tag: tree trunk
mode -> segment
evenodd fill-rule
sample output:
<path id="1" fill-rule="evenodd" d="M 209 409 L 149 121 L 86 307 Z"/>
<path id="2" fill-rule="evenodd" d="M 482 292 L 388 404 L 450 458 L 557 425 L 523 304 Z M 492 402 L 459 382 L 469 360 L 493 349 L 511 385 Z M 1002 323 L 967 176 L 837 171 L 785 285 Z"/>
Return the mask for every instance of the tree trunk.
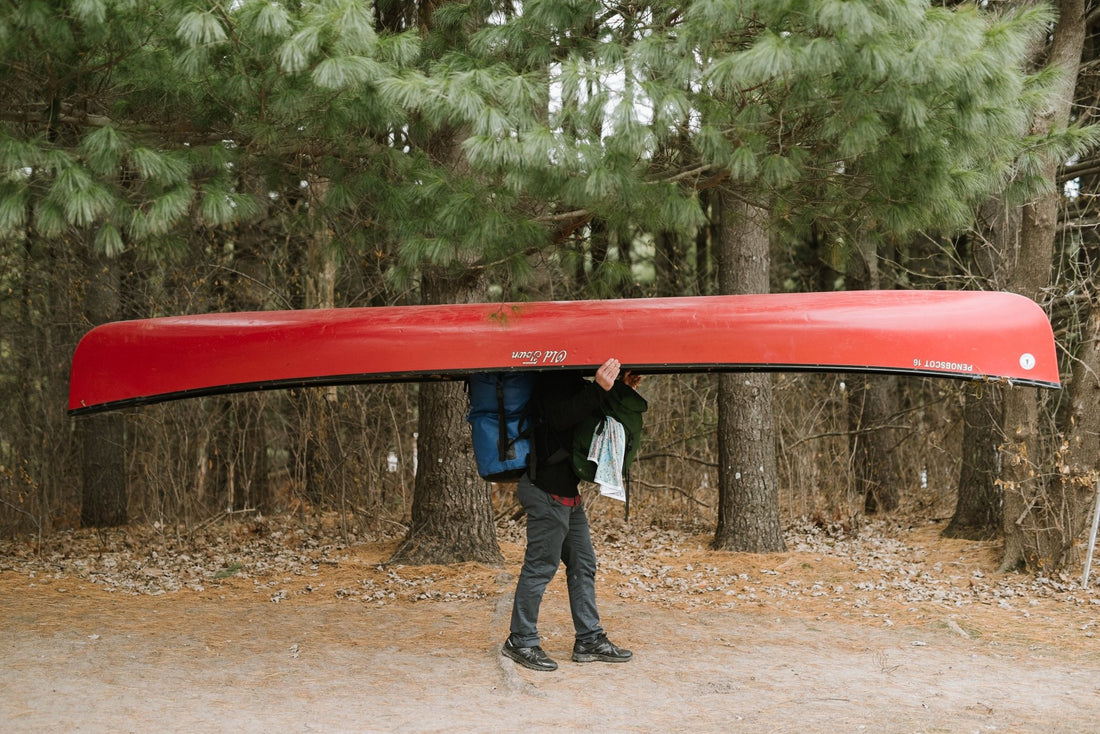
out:
<path id="1" fill-rule="evenodd" d="M 504 562 L 496 536 L 490 484 L 478 476 L 468 424 L 464 421 L 468 403 L 463 384 L 454 382 L 433 382 L 420 385 L 418 399 L 418 432 L 416 472 L 409 530 L 390 561 L 395 563 L 418 564 L 440 564 L 473 561 L 495 565 Z M 453 270 L 428 264 L 421 272 L 421 301 L 426 304 L 462 303 L 479 300 L 478 270 L 465 269 L 463 260 L 474 256 L 459 251 Z M 457 178 L 473 174 L 458 142 L 468 136 L 445 128 L 430 133 L 418 145 L 431 158 Z M 430 30 L 434 21 L 433 14 L 444 0 L 431 0 L 418 5 L 418 23 L 423 33 Z"/>
<path id="2" fill-rule="evenodd" d="M 1063 494 L 1065 487 L 1058 482 L 1047 482 L 1036 464 L 1043 457 L 1039 424 L 1038 394 L 1036 389 L 1016 388 L 1008 391 L 1005 398 L 1005 423 L 1008 455 L 1004 463 L 1004 519 L 1005 542 L 1001 568 L 1006 570 L 1015 568 L 1044 569 L 1061 565 L 1072 542 L 1073 528 L 1065 526 L 1064 515 L 1074 503 L 1074 497 Z M 1051 183 L 1051 192 L 1041 196 L 1024 207 L 1019 249 L 1011 260 L 1009 289 L 1042 303 L 1045 289 L 1049 286 L 1060 197 L 1056 187 L 1058 160 L 1044 162 L 1044 175 Z M 1058 70 L 1058 87 L 1048 114 L 1036 121 L 1032 132 L 1041 134 L 1065 128 L 1068 123 L 1086 31 L 1083 0 L 1062 0 L 1058 3 L 1059 19 L 1054 31 L 1047 61 L 1048 67 Z"/>
<path id="3" fill-rule="evenodd" d="M 764 373 L 724 374 L 719 377 L 718 410 L 719 478 L 718 523 L 713 545 L 714 549 L 753 552 L 777 552 L 785 549 L 780 518 L 771 377 Z M 768 215 L 766 210 L 725 194 L 721 205 L 722 221 L 718 231 L 719 285 L 722 294 L 768 293 L 769 261 Z"/>
<path id="4" fill-rule="evenodd" d="M 124 525 L 128 520 L 128 494 L 124 438 L 125 434 L 124 415 L 119 410 L 79 418 L 79 435 L 82 447 L 82 474 L 83 478 L 81 516 L 82 524 L 87 527 L 108 527 Z M 120 268 L 117 260 L 89 253 L 87 260 L 87 290 L 85 296 L 85 315 L 90 324 L 97 325 L 118 319 L 119 307 Z"/>
<path id="5" fill-rule="evenodd" d="M 1064 435 L 1069 435 L 1056 479 L 1058 483 L 1057 496 L 1065 498 L 1063 522 L 1067 529 L 1064 545 L 1065 553 L 1071 551 L 1079 530 L 1085 526 L 1092 504 L 1095 500 L 1097 483 L 1100 478 L 1100 310 L 1095 305 L 1095 293 L 1090 293 L 1091 297 L 1083 300 L 1081 321 L 1082 339 L 1074 354 L 1073 369 L 1064 386 L 1065 415 L 1059 421 L 1064 427 Z"/>
<path id="6" fill-rule="evenodd" d="M 588 236 L 582 240 L 577 264 L 576 281 L 585 288 L 585 294 L 599 296 L 604 288 L 605 280 L 601 272 L 606 264 L 610 247 L 611 232 L 606 221 L 594 216 L 588 223 Z"/>
<path id="7" fill-rule="evenodd" d="M 896 456 L 897 442 L 896 431 L 890 427 L 890 422 L 898 414 L 896 377 L 888 376 L 847 375 L 849 444 L 853 482 L 852 492 L 862 504 L 864 512 L 869 514 L 896 510 L 900 504 L 899 484 L 902 480 Z"/>
<path id="8" fill-rule="evenodd" d="M 496 537 L 491 498 L 491 485 L 477 475 L 468 425 L 465 420 L 467 400 L 462 382 L 432 382 L 421 384 L 418 402 L 419 412 L 418 458 L 409 530 L 390 562 L 414 565 L 454 563 L 472 561 L 495 565 L 504 560 Z M 423 278 L 424 302 L 429 303 L 459 303 L 474 301 L 475 289 L 441 273 L 428 273 Z"/>
<path id="9" fill-rule="evenodd" d="M 242 446 L 241 457 L 244 501 L 245 506 L 266 514 L 270 513 L 273 508 L 273 500 L 267 448 L 267 436 L 263 396 L 254 396 L 238 405 L 238 428 L 242 433 Z"/>
<path id="10" fill-rule="evenodd" d="M 852 462 L 853 491 L 867 513 L 889 512 L 899 508 L 900 467 L 896 457 L 897 437 L 890 425 L 898 413 L 897 378 L 892 376 L 854 374 L 847 376 L 849 445 Z M 863 241 L 849 264 L 848 279 L 849 289 L 874 289 L 880 287 L 876 249 L 872 243 Z"/>
<path id="11" fill-rule="evenodd" d="M 680 234 L 672 231 L 660 231 L 655 236 L 655 273 L 656 295 L 660 297 L 671 296 L 682 296 L 687 295 L 687 279 L 685 275 L 686 258 Z"/>
<path id="12" fill-rule="evenodd" d="M 1003 491 L 1000 483 L 1002 467 L 1001 449 L 1004 444 L 1004 392 L 1000 386 L 990 383 L 964 392 L 963 425 L 960 447 L 961 461 L 955 512 L 949 524 L 942 533 L 944 537 L 985 540 L 1001 536 L 1003 529 Z M 972 238 L 968 262 L 979 287 L 999 290 L 1006 287 L 1004 270 L 1006 255 L 1015 249 L 1015 243 L 1020 231 L 1019 211 L 996 198 L 983 207 L 983 223 Z"/>
<path id="13" fill-rule="evenodd" d="M 300 414 L 303 428 L 302 441 L 302 466 L 304 493 L 313 505 L 322 505 L 339 480 L 339 465 L 341 461 L 340 437 L 337 428 L 337 387 L 331 386 L 322 388 L 306 388 L 300 392 Z M 327 309 L 335 307 L 335 283 L 336 261 L 329 224 L 323 214 L 324 202 L 328 187 L 328 180 L 310 174 L 307 188 L 310 230 L 306 255 L 306 269 L 303 275 L 304 308 Z"/>
<path id="14" fill-rule="evenodd" d="M 963 437 L 961 443 L 961 466 L 955 512 L 950 522 L 941 535 L 945 537 L 978 540 L 988 540 L 1000 535 L 1002 528 L 1003 506 L 1003 494 L 997 480 L 1000 475 L 1000 447 L 1003 442 L 1003 400 L 1001 388 L 993 383 L 979 385 L 966 392 L 963 412 Z"/>
<path id="15" fill-rule="evenodd" d="M 700 204 L 707 219 L 707 223 L 697 231 L 695 239 L 694 267 L 695 277 L 694 292 L 700 295 L 705 295 L 714 293 L 716 289 L 713 282 L 715 274 L 713 246 L 718 237 L 716 230 L 721 220 L 720 202 L 722 197 L 713 189 L 704 189 L 698 193 Z"/>

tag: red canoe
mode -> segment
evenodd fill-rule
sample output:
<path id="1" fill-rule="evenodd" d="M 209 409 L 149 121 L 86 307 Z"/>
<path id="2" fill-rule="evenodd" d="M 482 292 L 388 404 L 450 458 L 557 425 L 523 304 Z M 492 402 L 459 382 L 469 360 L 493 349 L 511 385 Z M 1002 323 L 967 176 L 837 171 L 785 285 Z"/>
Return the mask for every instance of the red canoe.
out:
<path id="1" fill-rule="evenodd" d="M 1052 331 L 1044 312 L 1031 300 L 1010 293 L 958 291 L 865 291 L 646 299 L 362 308 L 208 314 L 108 323 L 88 332 L 74 351 L 68 411 L 79 414 L 193 396 L 297 386 L 460 378 L 470 372 L 519 369 L 593 368 L 612 355 L 639 372 L 778 371 L 880 372 L 1008 382 L 1043 387 L 1060 386 Z"/>

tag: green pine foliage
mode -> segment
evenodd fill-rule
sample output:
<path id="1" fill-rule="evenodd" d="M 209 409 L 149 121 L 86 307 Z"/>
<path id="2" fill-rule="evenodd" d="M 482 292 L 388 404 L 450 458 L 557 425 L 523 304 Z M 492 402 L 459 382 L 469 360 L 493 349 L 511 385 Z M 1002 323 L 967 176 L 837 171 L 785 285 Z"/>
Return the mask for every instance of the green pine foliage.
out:
<path id="1" fill-rule="evenodd" d="M 45 330 L 57 371 L 82 325 L 84 251 L 119 259 L 118 277 L 131 294 L 125 315 L 301 305 L 317 244 L 338 264 L 337 304 L 412 302 L 425 271 L 443 281 L 489 283 L 493 298 L 643 294 L 635 280 L 661 241 L 673 252 L 705 246 L 711 190 L 720 186 L 769 208 L 784 242 L 808 242 L 810 230 L 827 241 L 835 271 L 853 244 L 966 228 L 978 203 L 993 195 L 1016 202 L 1048 185 L 1046 163 L 1096 146 L 1096 131 L 1081 127 L 1037 137 L 1028 133 L 1053 88 L 1053 72 L 1030 73 L 1025 66 L 1030 47 L 1044 38 L 1053 19 L 1048 7 L 916 0 L 688 0 L 615 3 L 592 0 L 468 0 L 434 3 L 431 18 L 415 3 L 326 0 L 17 0 L 0 7 L 0 235 L 0 307 L 5 325 L 24 318 L 23 335 Z M 17 359 L 0 380 L 13 406 L 27 405 L 24 363 L 39 350 L 29 337 L 20 343 L 0 332 L 0 351 Z M 60 415 L 64 376 L 42 380 L 40 414 Z M 185 276 L 172 269 L 178 259 L 194 267 Z"/>
<path id="2" fill-rule="evenodd" d="M 1025 72 L 1027 45 L 1044 32 L 1051 18 L 1043 7 L 1001 16 L 970 5 L 948 10 L 918 1 L 806 0 L 802 2 L 694 2 L 686 10 L 673 51 L 698 58 L 700 127 L 693 139 L 701 160 L 728 173 L 786 220 L 903 234 L 921 229 L 951 231 L 968 225 L 974 205 L 1006 186 L 1026 157 L 1028 124 L 1041 95 L 1024 92 L 1043 85 Z"/>
<path id="3" fill-rule="evenodd" d="M 999 190 L 1034 191 L 1044 155 L 1068 155 L 1093 143 L 1089 130 L 1031 139 L 1027 130 L 1050 88 L 1049 78 L 1023 69 L 1028 48 L 1053 20 L 1044 5 L 1004 13 L 966 4 L 948 9 L 920 0 L 706 0 L 613 5 L 588 0 L 442 3 L 429 28 L 380 28 L 370 3 L 348 0 L 207 2 L 83 0 L 65 6 L 29 0 L 0 14 L 0 53 L 15 73 L 2 82 L 14 109 L 0 126 L 0 231 L 8 236 L 62 237 L 69 229 L 90 230 L 105 253 L 166 242 L 192 227 L 225 228 L 260 218 L 275 202 L 295 199 L 300 180 L 324 180 L 323 215 L 347 247 L 393 252 L 403 278 L 426 266 L 499 270 L 510 283 L 530 272 L 532 253 L 575 248 L 577 227 L 593 221 L 622 243 L 662 230 L 690 237 L 704 222 L 696 189 L 722 182 L 760 199 L 788 226 L 870 230 L 894 234 L 965 227 L 975 203 Z M 292 217 L 298 228 L 316 221 Z"/>
<path id="4" fill-rule="evenodd" d="M 195 226 L 221 228 L 251 221 L 266 211 L 271 192 L 294 191 L 303 178 L 320 175 L 333 195 L 330 217 L 361 215 L 372 194 L 354 181 L 328 180 L 331 175 L 362 179 L 363 167 L 388 166 L 408 124 L 408 111 L 383 91 L 385 81 L 418 58 L 420 43 L 416 32 L 379 35 L 369 4 L 351 0 L 295 4 L 248 0 L 230 5 L 165 0 L 146 3 L 119 2 L 79 3 L 70 14 L 46 2 L 25 3 L 0 17 L 0 49 L 16 74 L 5 83 L 17 108 L 0 127 L 0 155 L 5 173 L 0 191 L 0 235 L 62 238 L 71 230 L 91 229 L 97 249 L 115 255 L 127 247 L 156 248 Z M 21 46 L 11 41 L 20 35 L 35 41 Z M 65 63 L 41 64 L 41 59 L 60 59 Z M 54 96 L 34 96 L 44 88 Z"/>
<path id="5" fill-rule="evenodd" d="M 1027 49 L 1046 29 L 1052 18 L 1043 6 L 1003 15 L 970 5 L 947 10 L 922 0 L 819 0 L 781 1 L 708 0 L 686 4 L 651 3 L 606 13 L 596 3 L 525 3 L 521 14 L 488 24 L 472 36 L 464 65 L 506 63 L 527 78 L 540 79 L 549 96 L 505 105 L 488 91 L 461 100 L 451 93 L 441 95 L 456 116 L 448 120 L 474 131 L 464 144 L 472 165 L 488 176 L 505 170 L 511 190 L 533 192 L 559 210 L 581 210 L 607 220 L 613 228 L 636 227 L 643 231 L 675 229 L 689 236 L 701 222 L 692 191 L 681 175 L 700 166 L 759 199 L 797 229 L 813 223 L 899 235 L 919 230 L 951 231 L 967 226 L 975 204 L 1011 184 L 1028 191 L 1029 166 L 1054 144 L 1028 139 L 1029 120 L 1040 110 L 1046 83 L 1025 71 Z M 694 156 L 656 159 L 659 148 L 685 150 L 677 141 L 688 140 Z M 1062 156 L 1073 150 L 1073 143 L 1061 135 Z M 661 181 L 684 181 L 684 186 L 655 187 Z M 423 80 L 422 93 L 442 83 Z M 487 110 L 501 104 L 499 119 Z"/>

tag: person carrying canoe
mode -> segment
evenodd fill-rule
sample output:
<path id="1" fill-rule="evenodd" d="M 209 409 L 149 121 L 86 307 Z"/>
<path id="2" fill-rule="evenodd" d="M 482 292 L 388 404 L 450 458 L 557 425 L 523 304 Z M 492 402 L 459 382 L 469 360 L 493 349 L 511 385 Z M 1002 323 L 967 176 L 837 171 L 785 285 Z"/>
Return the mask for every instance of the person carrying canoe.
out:
<path id="1" fill-rule="evenodd" d="M 593 382 L 577 371 L 546 372 L 538 374 L 531 397 L 535 426 L 531 463 L 518 482 L 518 497 L 527 515 L 527 544 L 522 568 L 517 582 L 508 637 L 501 648 L 502 654 L 523 666 L 536 671 L 553 671 L 559 666 L 540 648 L 537 622 L 544 591 L 562 562 L 566 567 L 568 595 L 576 637 L 572 655 L 573 662 L 627 662 L 633 654 L 609 641 L 600 623 L 595 594 L 596 559 L 586 515 L 578 489 L 580 481 L 571 458 L 574 428 L 591 420 L 594 415 L 602 418 L 611 402 L 632 404 L 639 413 L 645 409 L 645 400 L 635 392 L 641 377 L 621 370 L 621 363 L 612 357 L 598 368 Z"/>

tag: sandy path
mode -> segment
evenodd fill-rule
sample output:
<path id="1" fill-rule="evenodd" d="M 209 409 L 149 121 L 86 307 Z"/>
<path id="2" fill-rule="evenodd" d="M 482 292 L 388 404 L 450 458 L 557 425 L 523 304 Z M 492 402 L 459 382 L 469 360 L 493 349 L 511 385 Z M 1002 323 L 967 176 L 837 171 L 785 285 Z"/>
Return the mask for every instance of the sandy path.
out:
<path id="1" fill-rule="evenodd" d="M 498 656 L 498 646 L 506 631 L 511 577 L 493 570 L 485 598 L 461 601 L 396 601 L 379 606 L 342 600 L 330 594 L 296 594 L 277 604 L 244 585 L 149 597 L 114 595 L 80 582 L 32 585 L 12 572 L 0 577 L 0 718 L 5 732 L 292 731 L 356 732 L 515 731 L 537 726 L 569 731 L 918 732 L 1083 732 L 1100 730 L 1100 657 L 1090 640 L 1038 641 L 1025 629 L 999 628 L 996 634 L 961 636 L 954 625 L 924 623 L 876 627 L 821 614 L 810 616 L 746 604 L 733 609 L 679 609 L 617 598 L 602 601 L 603 621 L 617 643 L 635 650 L 635 661 L 621 665 L 570 663 L 571 633 L 563 588 L 554 581 L 544 606 L 544 648 L 562 664 L 555 674 L 529 672 Z"/>

